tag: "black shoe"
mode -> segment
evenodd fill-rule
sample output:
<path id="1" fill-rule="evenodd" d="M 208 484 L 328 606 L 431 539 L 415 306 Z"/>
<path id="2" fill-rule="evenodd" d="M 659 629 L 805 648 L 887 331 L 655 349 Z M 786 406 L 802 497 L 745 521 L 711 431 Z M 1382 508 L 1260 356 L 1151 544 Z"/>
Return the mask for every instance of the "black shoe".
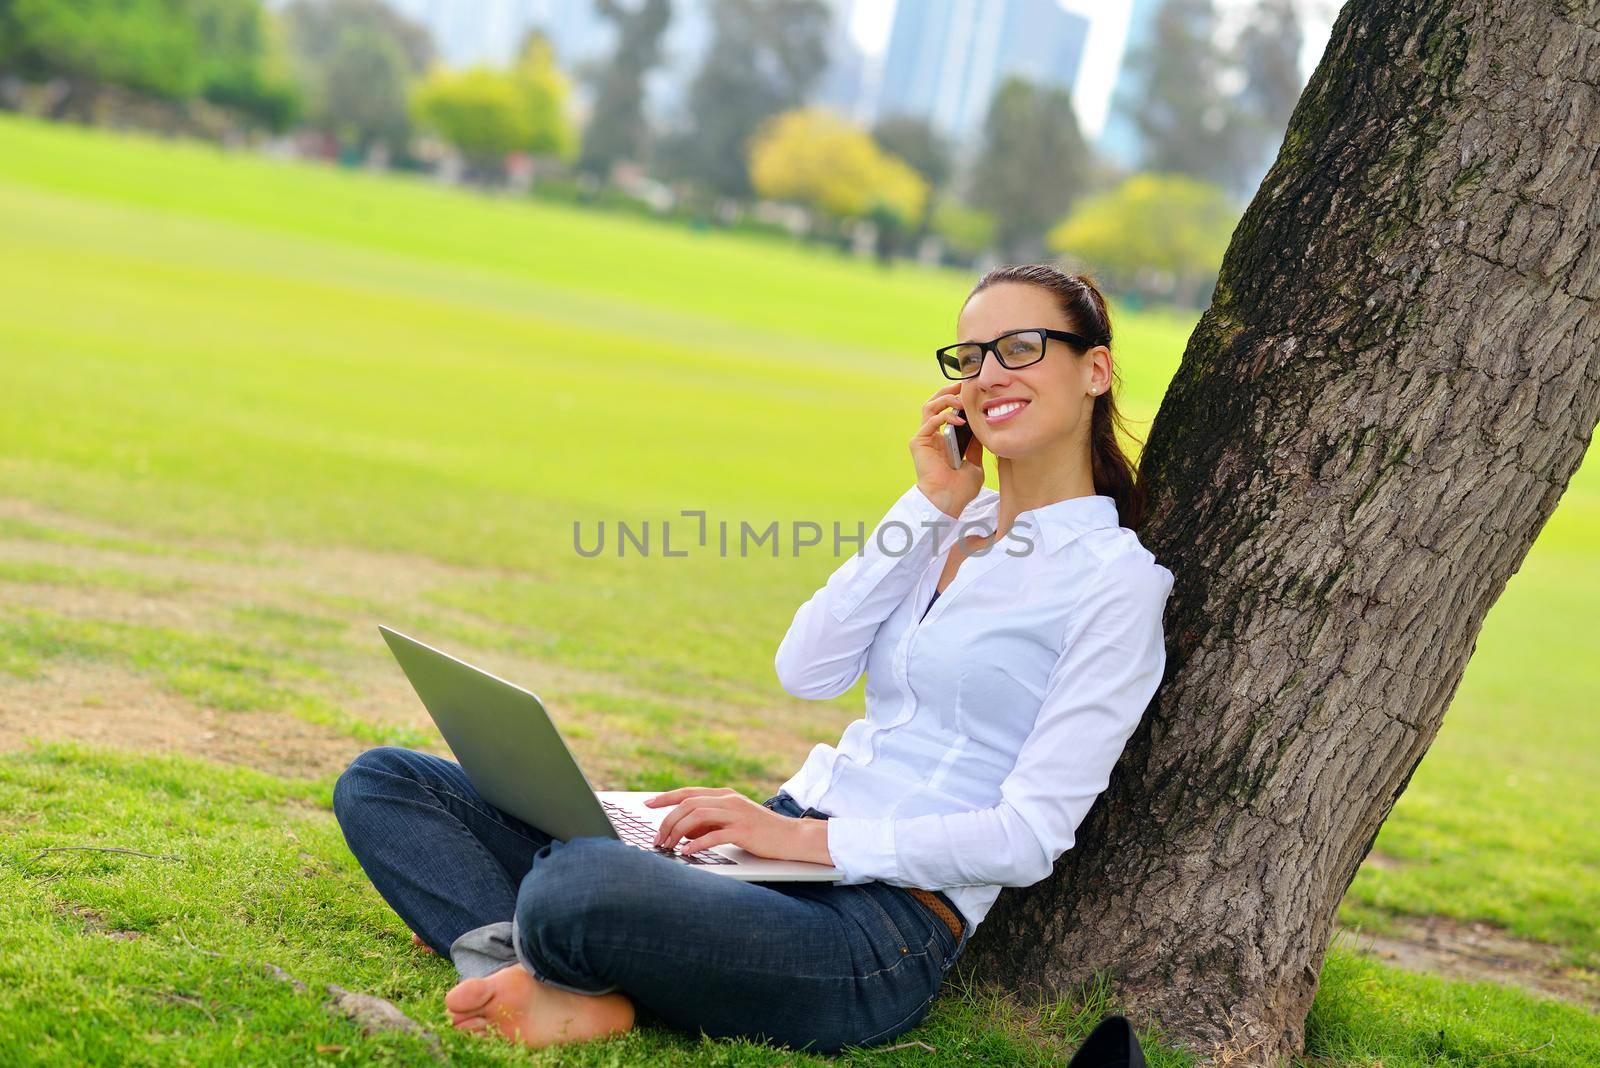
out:
<path id="1" fill-rule="evenodd" d="M 1130 1022 L 1124 1016 L 1112 1015 L 1104 1018 L 1093 1030 L 1068 1064 L 1068 1068 L 1145 1068 L 1145 1060 Z"/>

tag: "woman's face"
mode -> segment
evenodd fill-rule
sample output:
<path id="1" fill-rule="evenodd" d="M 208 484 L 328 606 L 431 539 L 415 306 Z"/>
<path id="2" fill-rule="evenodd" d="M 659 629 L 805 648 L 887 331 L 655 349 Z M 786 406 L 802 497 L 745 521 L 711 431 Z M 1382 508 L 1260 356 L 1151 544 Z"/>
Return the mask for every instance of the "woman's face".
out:
<path id="1" fill-rule="evenodd" d="M 1058 449 L 1088 432 L 1094 398 L 1090 391 L 1105 392 L 1110 375 L 1109 349 L 1098 345 L 1079 356 L 1068 343 L 1048 338 L 1043 359 L 1015 371 L 1002 366 L 992 353 L 985 356 L 979 375 L 962 382 L 960 395 L 963 411 L 984 449 L 1000 458 L 1016 458 L 1041 450 Z M 1014 330 L 1030 328 L 1074 329 L 1046 289 L 1023 283 L 1000 283 L 980 291 L 969 300 L 958 318 L 959 341 L 988 341 Z M 1009 414 L 1004 414 L 1005 401 L 1021 401 L 1023 406 Z M 987 411 L 996 411 L 992 422 Z"/>

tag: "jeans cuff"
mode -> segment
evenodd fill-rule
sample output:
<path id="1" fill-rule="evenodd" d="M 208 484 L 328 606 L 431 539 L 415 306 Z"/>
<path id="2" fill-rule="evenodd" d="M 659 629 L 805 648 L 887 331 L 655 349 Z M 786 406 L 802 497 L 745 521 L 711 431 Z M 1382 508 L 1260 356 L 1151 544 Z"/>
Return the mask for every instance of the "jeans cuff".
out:
<path id="1" fill-rule="evenodd" d="M 583 989 L 553 979 L 542 973 L 530 960 L 521 937 L 518 920 L 514 917 L 510 924 L 511 930 L 511 941 L 515 954 L 515 960 L 537 980 L 559 989 L 574 993 L 592 996 L 598 996 L 621 990 L 617 984 L 612 984 L 602 989 L 596 990 Z"/>
<path id="2" fill-rule="evenodd" d="M 463 979 L 487 976 L 517 962 L 517 955 L 513 946 L 514 926 L 512 922 L 501 921 L 470 930 L 457 938 L 450 947 L 450 955 Z"/>

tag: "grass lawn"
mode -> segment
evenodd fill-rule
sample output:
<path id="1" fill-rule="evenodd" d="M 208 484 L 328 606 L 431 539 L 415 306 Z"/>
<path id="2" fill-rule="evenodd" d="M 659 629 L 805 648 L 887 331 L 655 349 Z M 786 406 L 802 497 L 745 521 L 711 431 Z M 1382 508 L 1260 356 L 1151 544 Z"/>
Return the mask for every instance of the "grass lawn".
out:
<path id="1" fill-rule="evenodd" d="M 440 1003 L 454 970 L 415 951 L 346 851 L 327 804 L 336 771 L 368 744 L 441 745 L 375 631 L 379 621 L 436 641 L 540 692 L 603 787 L 647 790 L 703 782 L 763 796 L 859 713 L 862 687 L 827 704 L 792 700 L 775 684 L 770 657 L 795 609 L 839 563 L 829 544 L 793 551 L 792 522 L 870 526 L 912 479 L 904 450 L 920 405 L 941 383 L 928 352 L 948 338 L 968 277 L 852 263 L 826 251 L 442 189 L 420 179 L 358 174 L 0 116 L 0 830 L 0 1063 L 285 1063 L 430 1057 L 427 1039 L 363 1033 L 324 1005 L 326 983 L 393 999 L 463 1063 L 496 1063 L 512 1054 L 450 1031 Z M 1600 989 L 1599 726 L 1589 714 L 1600 685 L 1600 644 L 1589 607 L 1600 594 L 1600 476 L 1589 462 L 1490 616 L 1445 725 L 1349 892 L 1342 918 L 1365 934 L 1392 935 L 1418 916 L 1483 925 L 1549 955 L 1543 969 L 1582 992 Z M 1310 1023 L 1308 1063 L 1324 1065 L 1600 1064 L 1600 1021 L 1582 1006 L 1491 983 L 1461 983 L 1386 966 L 1345 935 L 1333 947 Z M 1103 992 L 1058 1005 L 1028 1005 L 949 988 L 914 1038 L 933 1045 L 846 1059 L 1056 1064 L 1106 1006 Z M 1123 406 L 1146 428 L 1193 321 L 1154 313 L 1116 317 Z M 562 1063 L 793 1063 L 783 1052 L 642 1030 Z M 617 522 L 651 528 L 650 555 L 615 553 Z M 780 541 L 738 556 L 738 527 L 776 524 Z M 574 551 L 574 524 L 589 544 L 602 521 L 613 540 L 599 557 Z M 685 510 L 705 510 L 711 536 L 702 548 Z M 159 857 L 47 848 L 99 843 Z M 661 553 L 663 522 L 682 557 Z"/>

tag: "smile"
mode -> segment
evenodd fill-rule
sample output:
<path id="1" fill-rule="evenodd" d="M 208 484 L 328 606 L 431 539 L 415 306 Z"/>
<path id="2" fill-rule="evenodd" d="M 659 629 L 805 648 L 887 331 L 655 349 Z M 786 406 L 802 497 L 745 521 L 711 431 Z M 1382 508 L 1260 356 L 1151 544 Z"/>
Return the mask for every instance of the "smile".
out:
<path id="1" fill-rule="evenodd" d="M 1029 402 L 1025 401 L 1011 401 L 997 406 L 984 412 L 986 420 L 990 425 L 994 425 L 1006 421 L 1025 408 Z"/>

